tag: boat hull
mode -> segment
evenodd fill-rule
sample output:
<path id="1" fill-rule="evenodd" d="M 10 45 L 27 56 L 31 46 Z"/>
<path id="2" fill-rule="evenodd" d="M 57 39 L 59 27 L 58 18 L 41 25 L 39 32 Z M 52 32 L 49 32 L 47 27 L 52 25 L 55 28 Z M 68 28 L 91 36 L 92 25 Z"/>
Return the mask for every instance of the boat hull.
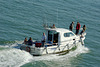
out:
<path id="1" fill-rule="evenodd" d="M 20 48 L 22 50 L 24 50 L 35 56 L 39 56 L 49 54 L 57 54 L 65 52 L 68 52 L 73 48 L 78 46 L 78 43 L 82 43 L 78 41 L 78 42 L 71 44 L 59 45 L 61 46 L 57 45 L 54 45 L 41 47 L 35 47 L 35 44 L 33 44 L 33 46 L 26 45 L 22 45 Z M 45 45 L 46 45 L 46 44 L 45 43 Z"/>

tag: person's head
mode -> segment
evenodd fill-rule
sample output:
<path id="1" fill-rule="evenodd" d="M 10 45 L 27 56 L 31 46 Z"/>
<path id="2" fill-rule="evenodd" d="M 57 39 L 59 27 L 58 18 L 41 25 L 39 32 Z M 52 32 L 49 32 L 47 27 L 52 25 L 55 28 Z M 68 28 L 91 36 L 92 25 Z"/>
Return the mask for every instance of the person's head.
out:
<path id="1" fill-rule="evenodd" d="M 55 27 L 55 24 L 53 24 L 53 27 Z"/>
<path id="2" fill-rule="evenodd" d="M 45 35 L 45 33 L 42 34 Z"/>
<path id="3" fill-rule="evenodd" d="M 74 24 L 74 22 L 71 23 Z"/>
<path id="4" fill-rule="evenodd" d="M 76 23 L 79 24 L 79 22 Z"/>
<path id="5" fill-rule="evenodd" d="M 30 40 L 32 40 L 31 36 L 29 39 Z"/>
<path id="6" fill-rule="evenodd" d="M 86 27 L 84 24 L 83 27 Z"/>
<path id="7" fill-rule="evenodd" d="M 27 41 L 27 38 L 25 38 L 25 41 Z"/>

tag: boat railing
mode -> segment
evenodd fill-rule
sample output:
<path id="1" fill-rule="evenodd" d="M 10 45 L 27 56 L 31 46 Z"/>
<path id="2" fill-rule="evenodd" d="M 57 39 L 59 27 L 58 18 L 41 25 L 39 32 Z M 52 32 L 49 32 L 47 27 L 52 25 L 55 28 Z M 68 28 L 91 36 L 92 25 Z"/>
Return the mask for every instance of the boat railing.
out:
<path id="1" fill-rule="evenodd" d="M 64 47 L 62 51 L 66 48 L 69 50 L 71 47 L 76 46 L 77 42 L 77 41 L 81 41 L 79 40 L 74 40 L 74 41 L 71 45 L 71 39 Z M 59 44 L 58 47 L 61 47 L 59 46 L 63 44 Z"/>

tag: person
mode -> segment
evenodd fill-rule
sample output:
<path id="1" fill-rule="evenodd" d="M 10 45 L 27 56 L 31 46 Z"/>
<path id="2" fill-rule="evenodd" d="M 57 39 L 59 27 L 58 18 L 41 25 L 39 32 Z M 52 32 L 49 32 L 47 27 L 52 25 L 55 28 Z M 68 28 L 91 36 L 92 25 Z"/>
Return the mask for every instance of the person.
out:
<path id="1" fill-rule="evenodd" d="M 32 43 L 32 38 L 30 37 L 28 41 L 28 45 L 31 45 L 32 47 L 33 41 Z"/>
<path id="2" fill-rule="evenodd" d="M 46 37 L 45 33 L 43 33 L 42 40 L 42 46 L 44 46 L 44 44 L 46 41 Z"/>
<path id="3" fill-rule="evenodd" d="M 69 30 L 73 31 L 71 30 L 73 30 L 74 22 L 72 22 L 69 27 Z"/>
<path id="4" fill-rule="evenodd" d="M 81 44 L 84 45 L 84 40 L 83 42 L 84 34 L 85 30 L 82 30 L 80 34 L 81 35 L 80 38 Z"/>
<path id="5" fill-rule="evenodd" d="M 82 38 L 83 36 L 83 34 L 85 30 L 82 30 L 80 34 L 81 36 Z"/>
<path id="6" fill-rule="evenodd" d="M 27 44 L 27 39 L 26 37 L 23 43 L 23 44 Z"/>
<path id="7" fill-rule="evenodd" d="M 56 28 L 54 23 L 52 27 L 52 28 Z"/>
<path id="8" fill-rule="evenodd" d="M 78 34 L 81 26 L 79 22 L 77 22 L 76 29 L 76 36 Z"/>
<path id="9" fill-rule="evenodd" d="M 86 28 L 86 25 L 83 25 L 83 29 L 85 32 Z"/>
<path id="10" fill-rule="evenodd" d="M 83 35 L 86 29 L 86 27 L 87 26 L 83 25 L 83 29 L 80 34 L 81 34 L 81 37 L 83 37 Z"/>

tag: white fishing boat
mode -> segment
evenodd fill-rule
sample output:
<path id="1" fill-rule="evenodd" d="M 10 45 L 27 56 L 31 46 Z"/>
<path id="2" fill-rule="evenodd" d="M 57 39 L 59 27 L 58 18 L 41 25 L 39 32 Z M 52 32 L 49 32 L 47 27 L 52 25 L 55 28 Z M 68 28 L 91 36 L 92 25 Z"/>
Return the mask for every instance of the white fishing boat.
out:
<path id="1" fill-rule="evenodd" d="M 45 35 L 46 33 L 47 38 L 46 39 L 46 43 L 45 41 L 44 46 L 42 46 L 42 42 L 40 41 L 36 41 L 32 42 L 35 43 L 31 46 L 27 44 L 22 44 L 20 48 L 22 50 L 24 50 L 28 52 L 33 55 L 37 55 L 35 56 L 39 55 L 37 56 L 48 54 L 54 54 L 61 53 L 59 54 L 63 53 L 62 54 L 65 52 L 66 53 L 75 48 L 78 46 L 78 43 L 84 44 L 85 37 L 86 33 L 85 32 L 81 38 L 81 35 L 76 35 L 71 31 L 67 29 L 61 28 L 45 28 L 46 32 Z"/>

